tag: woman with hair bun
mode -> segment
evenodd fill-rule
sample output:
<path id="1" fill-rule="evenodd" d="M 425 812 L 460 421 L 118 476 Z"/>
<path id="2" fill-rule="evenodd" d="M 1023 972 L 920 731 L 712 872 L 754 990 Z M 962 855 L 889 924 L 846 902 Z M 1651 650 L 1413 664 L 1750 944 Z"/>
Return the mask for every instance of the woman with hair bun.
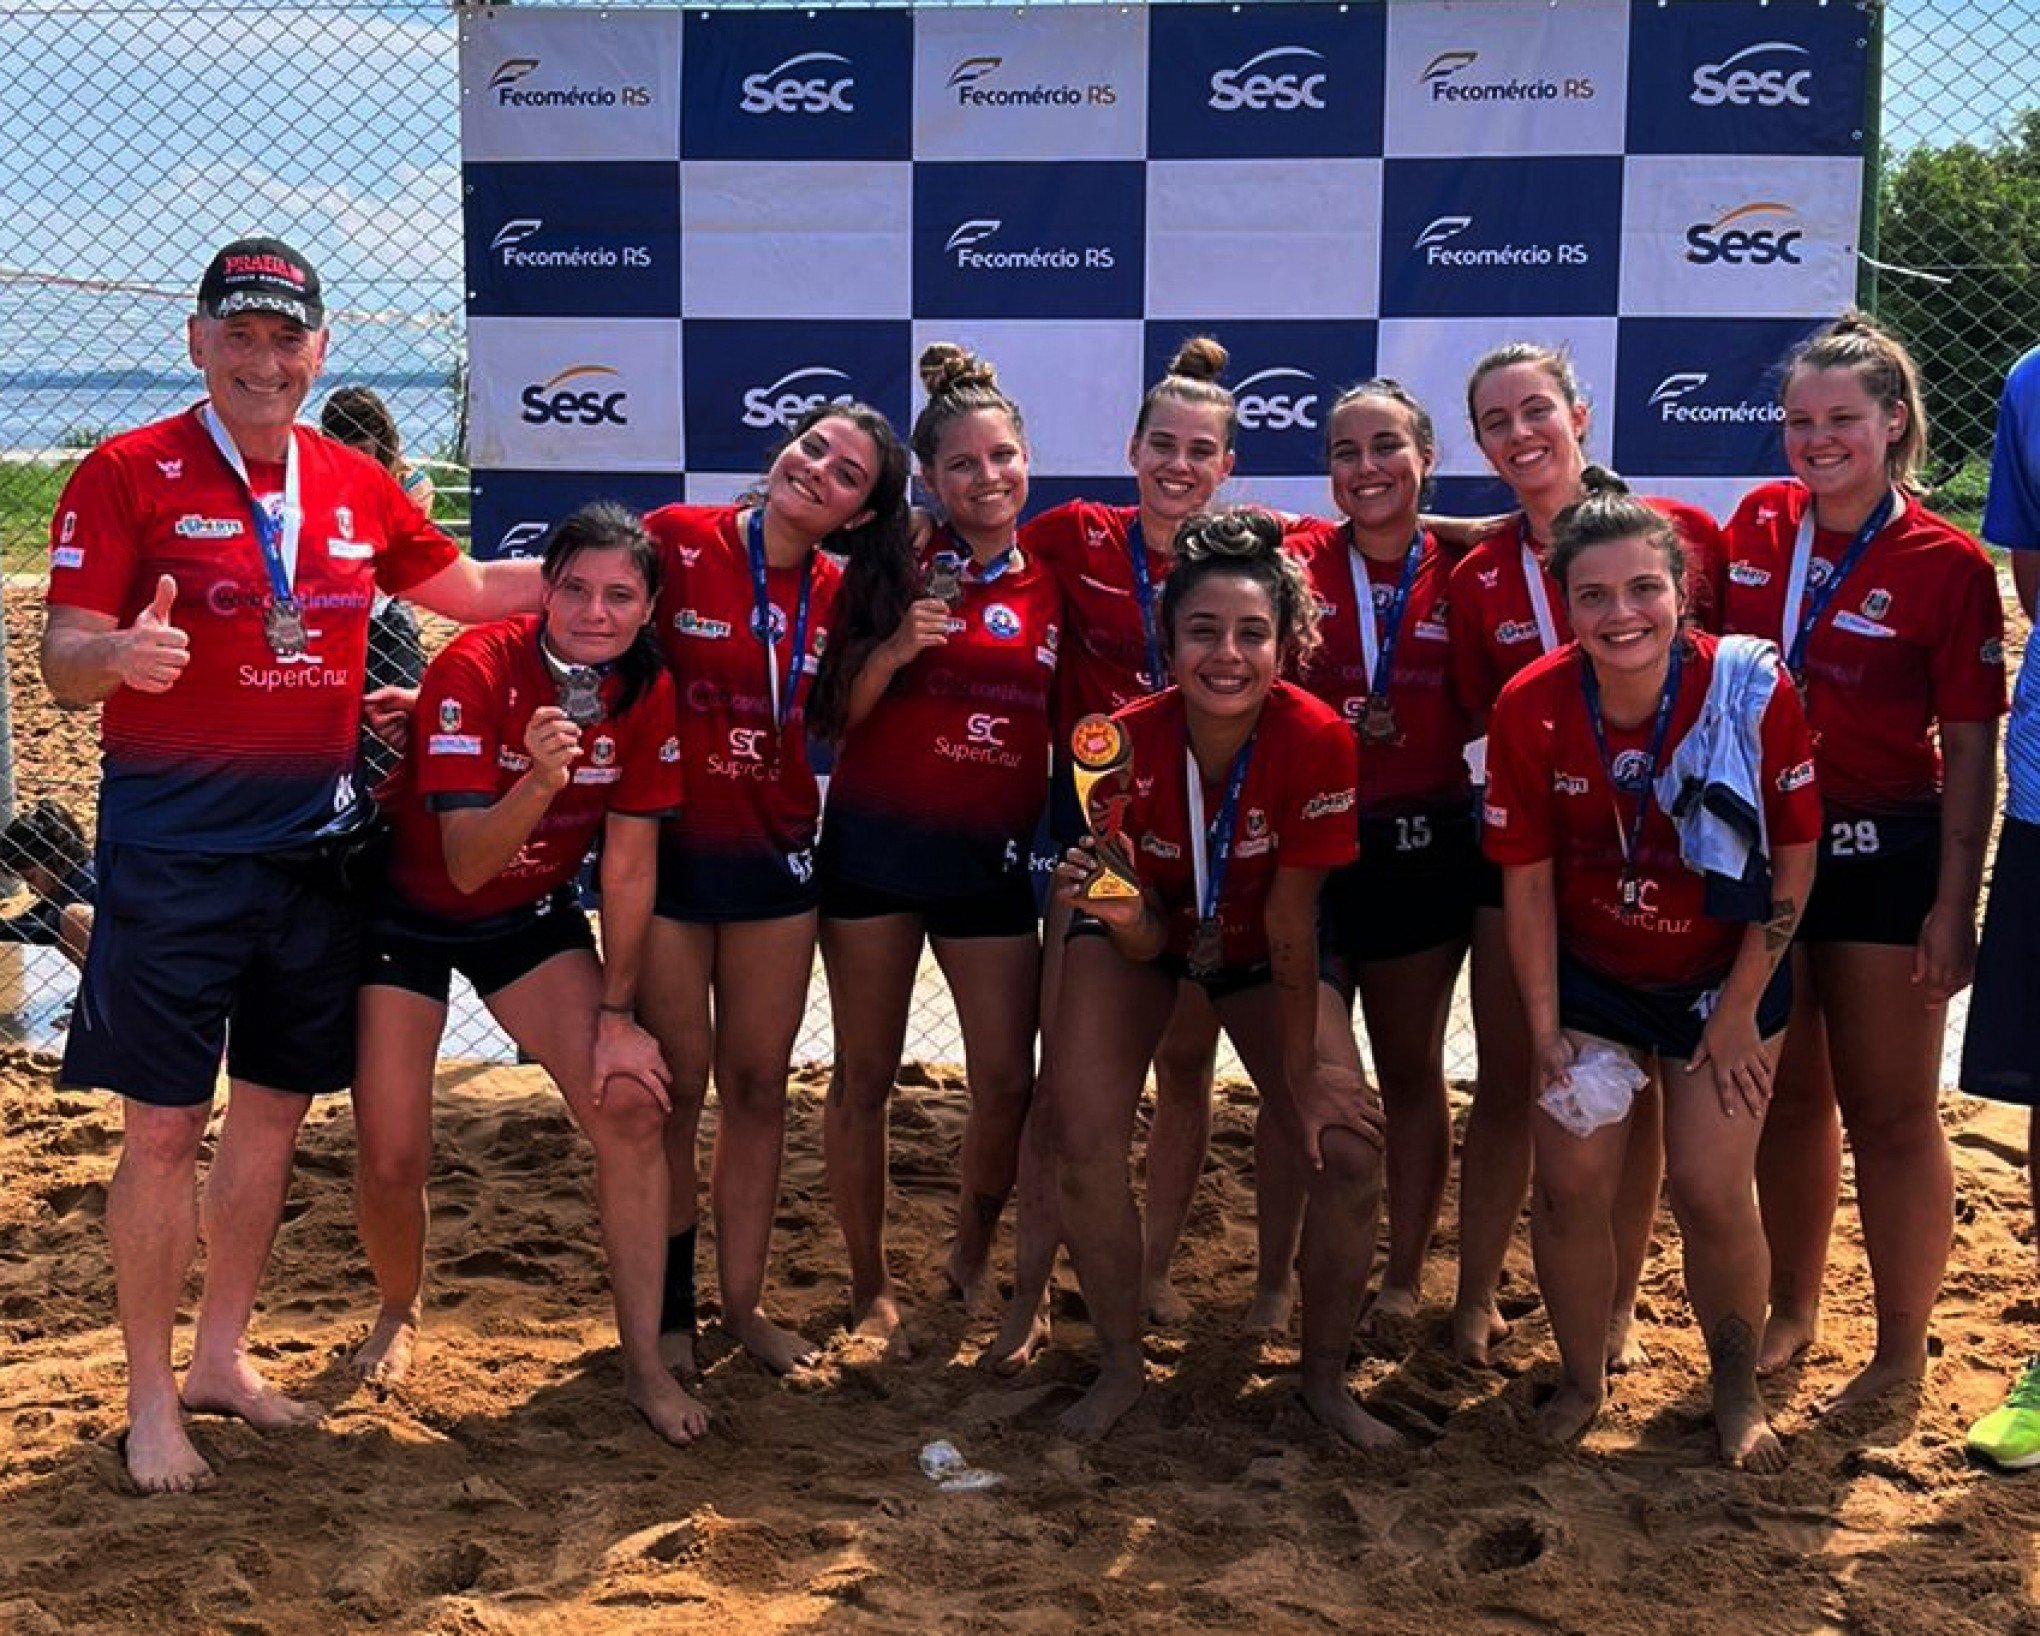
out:
<path id="1" fill-rule="evenodd" d="M 1363 1078 L 1320 1050 L 1316 910 L 1326 872 L 1353 860 L 1356 754 L 1351 730 L 1327 705 L 1279 677 L 1316 645 L 1316 608 L 1300 565 L 1284 548 L 1282 524 L 1265 512 L 1234 509 L 1189 518 L 1175 537 L 1176 562 L 1159 595 L 1158 638 L 1175 684 L 1119 710 L 1111 719 L 1129 755 L 1124 782 L 1119 865 L 1138 878 L 1138 897 L 1085 897 L 1101 863 L 1092 839 L 1068 850 L 1057 869 L 1058 898 L 1072 910 L 1060 1003 L 1048 1026 L 1057 1076 L 1053 1118 L 1062 1217 L 1100 1348 L 1099 1378 L 1059 1424 L 1079 1440 L 1101 1436 L 1136 1404 L 1143 1389 L 1141 1231 L 1130 1188 L 1128 1153 L 1144 1076 L 1188 982 L 1210 1001 L 1264 1101 L 1282 1110 L 1273 1128 L 1297 1146 L 1292 1163 L 1309 1177 L 1301 1247 L 1303 1401 L 1322 1422 L 1357 1446 L 1394 1447 L 1400 1437 L 1358 1405 L 1346 1384 L 1347 1358 L 1371 1254 L 1380 1192 L 1381 1109 Z"/>
<path id="2" fill-rule="evenodd" d="M 1056 666 L 1061 599 L 1055 578 L 1015 538 L 1028 490 L 1028 454 L 1020 408 L 999 389 L 993 365 L 948 342 L 925 348 L 919 368 L 928 396 L 908 440 L 940 515 L 919 552 L 917 595 L 852 681 L 821 850 L 821 946 L 829 977 L 836 1057 L 824 1115 L 824 1148 L 831 1194 L 851 1260 L 853 1325 L 901 1357 L 909 1352 L 884 1251 L 887 1104 L 899 1067 L 921 949 L 930 944 L 950 988 L 961 1030 L 972 1107 L 963 1140 L 958 1208 L 946 1278 L 970 1302 L 982 1297 L 996 1225 L 1013 1183 L 1032 1082 L 1041 954 L 1030 870 L 1030 847 L 1047 794 L 1050 689 Z"/>
<path id="3" fill-rule="evenodd" d="M 1877 1346 L 1870 1363 L 1822 1406 L 1845 1408 L 1924 1374 L 1929 1321 L 1953 1239 L 1953 1175 L 1937 1106 L 1947 1002 L 1974 973 L 1976 908 L 1995 791 L 1997 725 L 2006 703 L 2001 600 L 1992 566 L 1973 539 L 1920 504 L 1927 425 L 1918 372 L 1902 344 L 1853 312 L 1814 336 L 1787 361 L 1781 392 L 1784 451 L 1794 479 L 1753 489 L 1728 525 L 1727 627 L 1778 641 L 1807 701 L 1825 812 L 1818 881 L 1797 938 L 1798 997 L 1758 1171 L 1774 1267 L 1761 1367 L 1774 1371 L 1797 1359 L 1818 1338 L 1820 1287 L 1839 1188 L 1841 1124 L 1847 1126 L 1877 1310 Z"/>
<path id="4" fill-rule="evenodd" d="M 1491 720 L 1483 845 L 1504 874 L 1506 935 L 1536 1061 L 1534 1245 L 1538 1278 L 1564 1367 L 1560 1386 L 1538 1417 L 1545 1438 L 1569 1443 L 1593 1422 L 1605 1395 L 1607 1319 L 1619 1285 L 1618 1200 L 1636 1089 L 1653 1061 L 1661 1074 L 1672 1206 L 1682 1233 L 1687 1293 L 1709 1350 L 1718 1448 L 1725 1463 L 1770 1472 L 1785 1459 L 1758 1394 L 1755 1366 L 1767 1271 L 1753 1173 L 1792 982 L 1783 958 L 1811 883 L 1819 814 L 1807 724 L 1769 645 L 1684 632 L 1686 574 L 1677 534 L 1658 510 L 1595 476 L 1584 499 L 1557 518 L 1549 561 L 1578 639 L 1524 668 L 1502 689 Z M 1696 783 L 1708 799 L 1687 806 Z"/>

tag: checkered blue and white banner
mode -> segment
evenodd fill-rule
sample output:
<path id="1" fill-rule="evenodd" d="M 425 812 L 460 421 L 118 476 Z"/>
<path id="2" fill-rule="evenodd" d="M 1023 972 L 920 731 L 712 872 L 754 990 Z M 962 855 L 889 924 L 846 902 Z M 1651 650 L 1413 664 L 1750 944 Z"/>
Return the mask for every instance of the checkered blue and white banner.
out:
<path id="1" fill-rule="evenodd" d="M 928 340 L 957 339 L 989 355 L 1028 414 L 1038 504 L 1077 494 L 1130 499 L 1125 448 L 1137 395 L 1187 334 L 1213 332 L 1230 348 L 1242 423 L 1234 496 L 1323 511 L 1322 410 L 1341 387 L 1376 371 L 1400 376 L 1435 411 L 1444 505 L 1495 503 L 1462 409 L 1466 368 L 1488 345 L 1519 337 L 1569 345 L 1594 407 L 1591 446 L 1639 485 L 1724 510 L 1753 479 L 1777 472 L 1775 366 L 1787 346 L 1854 298 L 1870 66 L 1864 11 L 1841 0 L 1556 0 L 1545 3 L 1379 3 L 717 11 L 469 10 L 462 19 L 463 135 L 477 549 L 528 548 L 545 520 L 595 492 L 637 503 L 727 499 L 756 475 L 791 419 L 816 400 L 854 394 L 906 425 L 917 403 L 912 359 Z"/>

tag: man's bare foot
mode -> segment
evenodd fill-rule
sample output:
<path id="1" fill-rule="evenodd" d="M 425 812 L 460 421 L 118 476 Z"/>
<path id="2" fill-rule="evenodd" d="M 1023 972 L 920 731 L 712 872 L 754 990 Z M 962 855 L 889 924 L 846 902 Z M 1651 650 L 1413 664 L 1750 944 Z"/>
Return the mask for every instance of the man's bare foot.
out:
<path id="1" fill-rule="evenodd" d="M 707 1408 L 682 1388 L 667 1368 L 639 1371 L 625 1365 L 625 1397 L 658 1435 L 675 1446 L 686 1446 L 707 1431 L 710 1417 Z"/>
<path id="2" fill-rule="evenodd" d="M 693 1378 L 697 1371 L 695 1330 L 689 1329 L 663 1332 L 658 1339 L 659 1354 L 667 1369 L 679 1378 Z"/>
<path id="3" fill-rule="evenodd" d="M 1609 1374 L 1622 1374 L 1646 1366 L 1651 1360 L 1640 1336 L 1633 1309 L 1624 1309 L 1611 1319 L 1608 1332 L 1606 1366 Z"/>
<path id="4" fill-rule="evenodd" d="M 981 1359 L 995 1374 L 1008 1377 L 1019 1374 L 1027 1368 L 1041 1349 L 1049 1343 L 1052 1333 L 1048 1300 L 1031 1306 L 1016 1302 L 1010 1309 L 999 1333 Z"/>
<path id="5" fill-rule="evenodd" d="M 1493 1367 L 1490 1350 L 1510 1336 L 1511 1328 L 1491 1298 L 1479 1306 L 1455 1305 L 1451 1322 L 1454 1355 L 1466 1367 L 1485 1369 Z"/>
<path id="6" fill-rule="evenodd" d="M 137 1490 L 144 1495 L 193 1492 L 215 1485 L 214 1471 L 191 1442 L 174 1401 L 155 1411 L 135 1412 L 124 1439 L 123 1457 L 128 1475 Z"/>
<path id="7" fill-rule="evenodd" d="M 1244 1320 L 1244 1327 L 1250 1335 L 1279 1337 L 1287 1333 L 1294 1304 L 1293 1283 L 1285 1282 L 1280 1288 L 1257 1287 Z"/>
<path id="8" fill-rule="evenodd" d="M 1813 1344 L 1820 1339 L 1820 1322 L 1818 1310 L 1809 1316 L 1774 1309 L 1766 1323 L 1756 1365 L 1758 1378 L 1765 1378 L 1782 1372 L 1803 1360 Z"/>
<path id="9" fill-rule="evenodd" d="M 1575 1441 L 1586 1431 L 1598 1414 L 1604 1400 L 1604 1394 L 1581 1387 L 1566 1379 L 1537 1413 L 1537 1432 L 1544 1441 L 1555 1446 L 1565 1446 Z"/>
<path id="10" fill-rule="evenodd" d="M 775 1374 L 787 1374 L 815 1360 L 821 1350 L 802 1335 L 773 1323 L 758 1309 L 745 1314 L 724 1314 L 723 1327 L 754 1357 Z"/>
<path id="11" fill-rule="evenodd" d="M 1363 1409 L 1341 1380 L 1316 1381 L 1306 1377 L 1298 1394 L 1306 1407 L 1317 1420 L 1350 1444 L 1363 1449 L 1384 1450 L 1407 1447 L 1407 1438 Z"/>
<path id="12" fill-rule="evenodd" d="M 266 1432 L 315 1425 L 325 1417 L 320 1406 L 289 1397 L 269 1384 L 243 1352 L 226 1365 L 212 1367 L 195 1361 L 186 1376 L 181 1393 L 182 1402 L 189 1411 L 236 1416 L 257 1429 Z"/>
<path id="13" fill-rule="evenodd" d="M 1058 1419 L 1057 1429 L 1061 1436 L 1076 1442 L 1091 1442 L 1102 1438 L 1139 1400 L 1144 1390 L 1144 1367 L 1137 1363 L 1130 1366 L 1101 1368 L 1098 1378 L 1082 1398 Z"/>
<path id="14" fill-rule="evenodd" d="M 1751 1395 L 1717 1397 L 1714 1408 L 1718 1442 L 1723 1462 L 1731 1467 L 1759 1474 L 1771 1474 L 1783 1469 L 1786 1462 L 1785 1449 L 1770 1425 L 1760 1401 Z"/>
<path id="15" fill-rule="evenodd" d="M 893 1288 L 888 1283 L 860 1310 L 853 1311 L 853 1337 L 882 1344 L 882 1357 L 889 1362 L 909 1362 L 913 1355 Z"/>
<path id="16" fill-rule="evenodd" d="M 1148 1280 L 1143 1292 L 1143 1307 L 1149 1322 L 1158 1327 L 1168 1327 L 1188 1322 L 1193 1315 L 1193 1307 L 1174 1287 L 1167 1274 L 1163 1274 Z"/>
<path id="17" fill-rule="evenodd" d="M 415 1308 L 394 1312 L 386 1310 L 380 1312 L 369 1336 L 351 1360 L 350 1367 L 353 1373 L 369 1384 L 384 1387 L 393 1387 L 404 1378 L 412 1361 L 418 1335 L 419 1317 Z"/>
<path id="18" fill-rule="evenodd" d="M 1817 1416 L 1831 1415 L 1867 1404 L 1894 1390 L 1916 1386 L 1924 1379 L 1925 1359 L 1912 1359 L 1888 1361 L 1873 1357 L 1870 1363 L 1848 1383 L 1819 1402 L 1812 1412 Z"/>

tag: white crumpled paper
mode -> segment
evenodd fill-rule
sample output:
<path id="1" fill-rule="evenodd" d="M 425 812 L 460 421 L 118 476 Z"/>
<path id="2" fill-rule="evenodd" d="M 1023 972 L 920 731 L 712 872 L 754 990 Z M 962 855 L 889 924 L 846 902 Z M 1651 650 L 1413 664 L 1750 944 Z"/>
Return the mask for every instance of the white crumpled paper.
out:
<path id="1" fill-rule="evenodd" d="M 1001 1474 L 969 1465 L 955 1445 L 947 1440 L 938 1440 L 925 1445 L 919 1455 L 919 1465 L 924 1474 L 943 1492 L 963 1492 L 987 1489 L 1000 1485 L 1004 1480 Z"/>
<path id="2" fill-rule="evenodd" d="M 1597 1040 L 1584 1046 L 1569 1070 L 1569 1082 L 1548 1087 L 1540 1097 L 1540 1105 L 1574 1136 L 1583 1138 L 1604 1125 L 1616 1122 L 1627 1116 L 1637 1091 L 1647 1082 L 1647 1074 L 1625 1051 Z"/>

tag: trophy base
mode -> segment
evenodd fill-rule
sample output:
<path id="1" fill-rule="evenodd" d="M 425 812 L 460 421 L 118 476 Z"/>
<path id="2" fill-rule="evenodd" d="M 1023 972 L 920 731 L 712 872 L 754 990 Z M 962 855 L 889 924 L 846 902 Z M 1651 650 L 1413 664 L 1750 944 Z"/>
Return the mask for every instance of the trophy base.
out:
<path id="1" fill-rule="evenodd" d="M 1081 901 L 1126 901 L 1140 898 L 1142 890 L 1137 880 L 1128 877 L 1109 864 L 1105 864 L 1084 886 L 1078 895 Z"/>

